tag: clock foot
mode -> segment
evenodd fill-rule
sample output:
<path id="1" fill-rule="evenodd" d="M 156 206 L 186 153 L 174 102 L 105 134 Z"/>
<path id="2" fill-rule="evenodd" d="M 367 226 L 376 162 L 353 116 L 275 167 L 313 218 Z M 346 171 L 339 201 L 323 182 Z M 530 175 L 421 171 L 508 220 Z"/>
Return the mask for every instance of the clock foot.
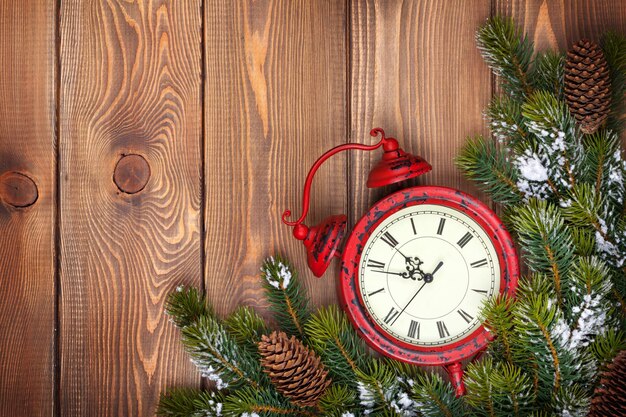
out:
<path id="1" fill-rule="evenodd" d="M 456 362 L 449 365 L 445 366 L 445 368 L 450 378 L 450 380 L 455 389 L 456 396 L 459 397 L 463 396 L 465 393 L 465 387 L 463 381 L 463 374 L 464 372 L 462 364 L 460 362 Z"/>

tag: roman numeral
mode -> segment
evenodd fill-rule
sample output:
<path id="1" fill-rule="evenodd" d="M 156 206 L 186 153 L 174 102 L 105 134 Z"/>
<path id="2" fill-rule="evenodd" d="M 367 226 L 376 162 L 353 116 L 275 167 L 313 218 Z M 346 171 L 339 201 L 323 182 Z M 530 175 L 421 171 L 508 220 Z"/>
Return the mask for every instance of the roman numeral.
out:
<path id="1" fill-rule="evenodd" d="M 368 297 L 374 295 L 378 293 L 386 291 L 385 290 L 385 288 L 380 288 L 380 289 L 368 294 Z"/>
<path id="2" fill-rule="evenodd" d="M 392 307 L 389 312 L 386 316 L 384 320 L 384 323 L 387 324 L 393 325 L 393 324 L 397 318 L 399 316 L 400 312 L 396 310 Z"/>
<path id="3" fill-rule="evenodd" d="M 470 264 L 472 266 L 470 267 L 477 268 L 482 267 L 487 265 L 488 263 L 487 259 L 486 258 L 474 262 Z"/>
<path id="4" fill-rule="evenodd" d="M 486 295 L 488 294 L 488 291 L 487 290 L 473 289 L 471 289 L 475 292 L 480 293 Z"/>
<path id="5" fill-rule="evenodd" d="M 414 223 L 414 219 L 412 218 L 410 218 L 411 223 L 413 232 L 415 236 L 417 234 L 416 227 Z"/>
<path id="6" fill-rule="evenodd" d="M 470 323 L 473 319 L 473 317 L 463 310 L 461 309 L 460 309 L 456 312 L 468 323 Z"/>
<path id="7" fill-rule="evenodd" d="M 419 339 L 420 326 L 419 322 L 417 322 L 413 320 L 411 320 L 407 336 L 410 338 L 415 338 Z"/>
<path id="8" fill-rule="evenodd" d="M 393 248 L 398 245 L 398 241 L 388 232 L 385 232 L 381 238 L 383 241 Z"/>
<path id="9" fill-rule="evenodd" d="M 442 235 L 444 228 L 446 220 L 445 218 L 441 218 L 439 224 L 437 231 L 438 236 L 439 235 Z"/>
<path id="10" fill-rule="evenodd" d="M 367 263 L 367 267 L 374 268 L 384 269 L 385 267 L 385 263 L 379 262 L 375 260 L 371 259 L 369 259 Z"/>
<path id="11" fill-rule="evenodd" d="M 465 248 L 464 247 L 473 237 L 471 233 L 469 232 L 467 232 L 457 243 L 461 248 Z"/>
<path id="12" fill-rule="evenodd" d="M 450 335 L 448 330 L 443 321 L 437 321 L 437 326 L 440 338 L 449 337 Z"/>

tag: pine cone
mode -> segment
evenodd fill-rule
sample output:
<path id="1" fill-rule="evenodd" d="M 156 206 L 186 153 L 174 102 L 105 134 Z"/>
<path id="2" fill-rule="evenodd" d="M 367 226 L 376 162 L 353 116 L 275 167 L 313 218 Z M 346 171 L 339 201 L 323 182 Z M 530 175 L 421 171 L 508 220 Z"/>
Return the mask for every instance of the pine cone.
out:
<path id="1" fill-rule="evenodd" d="M 610 111 L 611 97 L 611 89 L 609 69 L 607 62 L 601 49 L 596 43 L 588 40 L 582 40 L 574 45 L 567 55 L 564 73 L 564 91 L 566 100 L 570 110 L 578 122 L 583 133 L 590 134 L 595 132 L 606 120 Z"/>
<path id="2" fill-rule="evenodd" d="M 288 398 L 295 404 L 301 406 L 315 406 L 319 399 L 331 382 L 327 376 L 328 372 L 323 365 L 320 358 L 293 336 L 289 339 L 284 332 L 277 333 L 275 330 L 269 337 L 264 334 L 258 346 L 261 357 L 261 364 L 278 391 Z"/>
<path id="3" fill-rule="evenodd" d="M 603 373 L 601 377 L 600 385 L 595 391 L 588 417 L 626 416 L 626 350 L 619 353 Z"/>

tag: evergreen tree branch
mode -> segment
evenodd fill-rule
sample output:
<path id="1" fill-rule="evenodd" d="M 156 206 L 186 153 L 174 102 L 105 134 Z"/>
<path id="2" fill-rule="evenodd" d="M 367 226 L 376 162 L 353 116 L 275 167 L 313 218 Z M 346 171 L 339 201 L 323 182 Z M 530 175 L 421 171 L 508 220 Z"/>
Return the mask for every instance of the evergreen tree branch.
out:
<path id="1" fill-rule="evenodd" d="M 533 51 L 533 44 L 516 26 L 512 19 L 494 17 L 478 30 L 476 37 L 478 47 L 487 63 L 491 67 L 495 74 L 502 78 L 504 91 L 517 98 L 521 98 L 530 94 L 533 90 L 528 80 L 528 74 Z"/>
<path id="2" fill-rule="evenodd" d="M 256 388 L 267 383 L 266 377 L 262 372 L 257 356 L 238 345 L 234 337 L 227 333 L 222 324 L 214 316 L 206 315 L 200 317 L 196 322 L 182 329 L 182 341 L 186 351 L 190 355 L 193 362 L 205 377 L 216 382 L 218 389 L 230 386 L 237 388 L 247 385 Z"/>
<path id="3" fill-rule="evenodd" d="M 304 326 L 308 320 L 310 315 L 306 293 L 293 269 L 286 261 L 279 257 L 274 258 L 269 258 L 265 261 L 261 270 L 264 280 L 265 291 L 270 305 L 270 309 L 275 315 L 281 329 L 289 335 L 293 335 L 304 341 L 306 340 L 306 335 L 304 331 Z"/>
<path id="4" fill-rule="evenodd" d="M 226 398 L 224 402 L 224 415 L 233 417 L 243 415 L 251 416 L 256 413 L 260 416 L 273 417 L 271 416 L 315 417 L 319 416 L 319 412 L 312 408 L 306 408 L 294 406 L 293 404 L 270 388 L 262 388 L 244 387 L 230 393 Z"/>
<path id="5" fill-rule="evenodd" d="M 354 330 L 343 313 L 334 305 L 318 310 L 305 325 L 305 330 L 312 347 L 323 359 L 328 366 L 333 380 L 352 386 L 356 385 L 356 376 L 366 365 L 367 352 L 363 343 Z"/>
<path id="6" fill-rule="evenodd" d="M 497 358 L 501 358 L 508 363 L 514 363 L 513 352 L 512 346 L 517 342 L 515 332 L 513 325 L 513 312 L 515 305 L 513 299 L 505 295 L 498 297 L 489 299 L 486 303 L 481 312 L 482 321 L 487 329 L 488 329 L 496 336 L 495 340 L 491 342 L 489 349 Z"/>
<path id="7" fill-rule="evenodd" d="M 180 286 L 177 290 L 169 295 L 166 301 L 165 308 L 166 312 L 170 317 L 172 321 L 177 327 L 182 328 L 195 323 L 200 317 L 213 314 L 211 310 L 206 303 L 205 299 L 197 288 Z"/>
<path id="8" fill-rule="evenodd" d="M 423 374 L 418 376 L 411 392 L 413 400 L 420 405 L 420 411 L 423 415 L 431 417 L 460 417 L 466 415 L 466 411 L 463 399 L 456 397 L 454 390 L 450 384 L 442 379 L 440 375 L 433 373 L 429 374 Z"/>
<path id="9" fill-rule="evenodd" d="M 611 81 L 612 103 L 608 126 L 608 129 L 618 132 L 622 131 L 624 123 L 624 96 L 626 93 L 626 37 L 615 32 L 610 31 L 605 34 L 602 40 L 602 45 L 604 54 L 610 69 Z"/>
<path id="10" fill-rule="evenodd" d="M 194 417 L 217 416 L 221 415 L 223 398 L 219 392 L 209 392 L 192 389 L 183 389 L 172 390 L 161 396 L 158 407 L 156 411 L 156 416 L 167 417 Z"/>
<path id="11" fill-rule="evenodd" d="M 537 143 L 540 153 L 550 161 L 548 167 L 549 175 L 556 186 L 562 184 L 567 188 L 571 188 L 577 183 L 573 171 L 578 170 L 584 156 L 584 152 L 575 121 L 565 103 L 559 100 L 552 94 L 545 91 L 538 91 L 530 95 L 522 107 L 522 113 L 527 121 L 527 129 L 538 137 Z"/>
<path id="12" fill-rule="evenodd" d="M 469 140 L 460 153 L 456 160 L 457 166 L 469 177 L 477 182 L 492 196 L 493 200 L 505 204 L 517 204 L 523 200 L 524 195 L 517 186 L 518 173 L 508 161 L 506 156 L 503 150 L 499 150 L 493 142 L 482 137 L 482 135 Z"/>
<path id="13" fill-rule="evenodd" d="M 566 225 L 557 206 L 543 201 L 531 200 L 527 206 L 519 207 L 511 216 L 511 220 L 518 233 L 520 242 L 526 253 L 528 265 L 532 271 L 549 274 L 553 278 L 558 302 L 562 305 L 562 293 L 561 282 L 563 275 L 567 273 L 572 266 L 573 256 L 571 249 L 573 242 L 570 231 Z"/>
<path id="14" fill-rule="evenodd" d="M 554 94 L 560 101 L 563 97 L 563 87 L 565 58 L 565 54 L 558 52 L 548 51 L 546 52 L 538 53 L 535 58 L 531 77 L 536 90 L 544 90 Z"/>
<path id="15" fill-rule="evenodd" d="M 248 349 L 249 352 L 256 354 L 258 348 L 258 344 L 261 340 L 262 335 L 271 333 L 265 322 L 251 307 L 241 306 L 224 320 L 224 325 L 229 334 L 233 337 L 237 344 Z"/>

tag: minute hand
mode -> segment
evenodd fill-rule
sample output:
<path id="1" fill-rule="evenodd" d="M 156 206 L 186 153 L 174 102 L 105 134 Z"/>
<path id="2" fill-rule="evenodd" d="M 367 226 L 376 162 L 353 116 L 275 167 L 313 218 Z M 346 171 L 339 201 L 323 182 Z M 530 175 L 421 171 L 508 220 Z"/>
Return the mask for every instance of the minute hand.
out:
<path id="1" fill-rule="evenodd" d="M 409 301 L 399 313 L 391 324 L 392 326 L 395 322 L 408 307 L 416 297 L 419 293 L 421 290 L 427 283 L 426 281 L 423 281 L 422 285 L 420 287 L 417 291 Z"/>

